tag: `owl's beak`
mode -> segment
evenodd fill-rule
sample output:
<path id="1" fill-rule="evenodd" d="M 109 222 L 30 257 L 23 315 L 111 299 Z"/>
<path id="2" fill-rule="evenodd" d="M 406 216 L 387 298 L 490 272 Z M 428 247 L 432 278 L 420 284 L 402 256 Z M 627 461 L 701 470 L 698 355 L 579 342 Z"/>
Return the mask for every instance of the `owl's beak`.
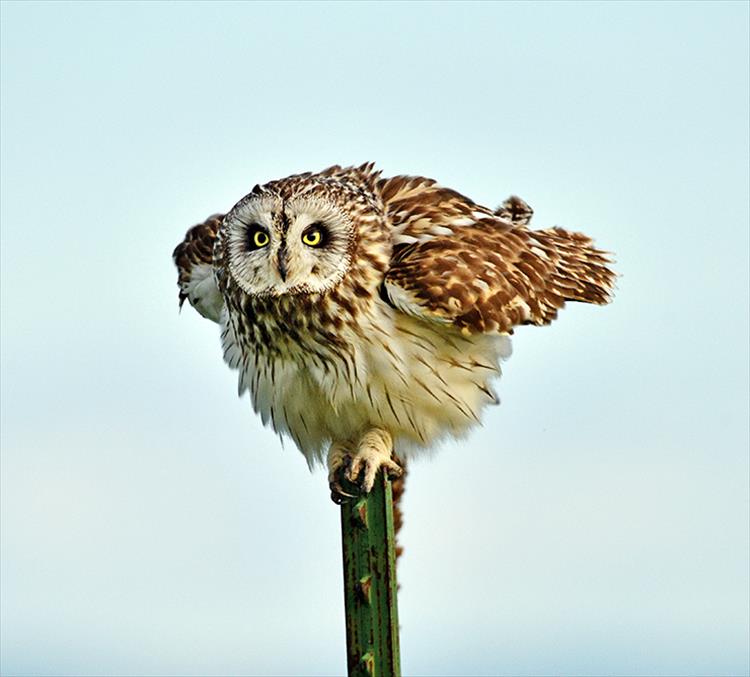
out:
<path id="1" fill-rule="evenodd" d="M 280 277 L 282 281 L 286 282 L 288 272 L 287 265 L 287 253 L 285 245 L 282 245 L 279 249 L 277 257 L 277 265 Z"/>

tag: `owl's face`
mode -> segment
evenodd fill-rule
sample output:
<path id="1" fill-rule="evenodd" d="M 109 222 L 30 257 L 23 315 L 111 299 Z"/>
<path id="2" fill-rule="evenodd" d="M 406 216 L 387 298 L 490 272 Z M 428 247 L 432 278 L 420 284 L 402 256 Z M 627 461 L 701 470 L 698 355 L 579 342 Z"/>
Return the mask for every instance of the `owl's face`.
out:
<path id="1" fill-rule="evenodd" d="M 239 203 L 225 218 L 224 225 L 230 274 L 243 291 L 250 295 L 265 296 L 278 296 L 286 294 L 304 294 L 324 292 L 337 284 L 343 277 L 350 266 L 354 244 L 354 228 L 351 218 L 331 201 L 312 196 L 302 196 L 283 201 L 275 196 L 255 196 L 251 195 Z"/>

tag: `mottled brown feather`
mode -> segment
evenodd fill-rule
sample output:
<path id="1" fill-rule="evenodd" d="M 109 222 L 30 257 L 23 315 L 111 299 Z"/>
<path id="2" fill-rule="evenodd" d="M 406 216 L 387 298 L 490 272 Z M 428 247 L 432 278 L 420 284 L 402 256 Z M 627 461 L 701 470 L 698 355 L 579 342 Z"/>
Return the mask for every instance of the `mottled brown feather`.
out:
<path id="1" fill-rule="evenodd" d="M 475 203 L 469 198 L 426 177 L 401 175 L 382 179 L 371 162 L 357 167 L 332 166 L 315 175 L 321 179 L 370 189 L 379 196 L 392 231 L 394 246 L 389 268 L 384 277 L 386 293 L 401 289 L 413 300 L 412 314 L 452 324 L 468 333 L 495 332 L 512 332 L 512 327 L 523 324 L 549 324 L 567 300 L 603 304 L 609 301 L 615 278 L 608 254 L 595 248 L 589 237 L 557 228 L 535 231 L 526 228 L 534 211 L 520 198 L 513 195 L 494 211 Z M 188 230 L 185 239 L 174 251 L 173 257 L 178 269 L 180 306 L 187 296 L 183 290 L 195 265 L 213 264 L 213 248 L 223 215 L 217 214 Z M 266 184 L 261 190 L 286 190 L 294 192 L 313 175 L 309 172 Z"/>
<path id="2" fill-rule="evenodd" d="M 214 214 L 205 221 L 194 226 L 188 230 L 184 239 L 173 251 L 173 260 L 178 270 L 179 302 L 180 308 L 187 297 L 184 289 L 190 281 L 194 266 L 201 265 L 213 265 L 213 250 L 218 230 L 224 216 L 223 214 Z"/>
<path id="3" fill-rule="evenodd" d="M 523 200 L 519 196 L 512 195 L 507 199 L 495 210 L 494 214 L 505 220 L 511 221 L 512 223 L 525 226 L 528 225 L 533 215 L 533 209 Z"/>
<path id="4" fill-rule="evenodd" d="M 545 325 L 551 322 L 567 300 L 599 304 L 608 303 L 616 275 L 608 268 L 610 260 L 605 252 L 595 249 L 589 237 L 557 228 L 535 231 L 526 228 L 534 211 L 519 198 L 512 196 L 494 213 L 453 190 L 441 187 L 429 178 L 400 176 L 380 181 L 380 188 L 394 232 L 395 249 L 385 281 L 385 290 L 392 296 L 401 289 L 410 303 L 396 305 L 424 318 L 450 323 L 468 333 L 500 332 L 511 333 L 514 326 L 525 324 Z"/>

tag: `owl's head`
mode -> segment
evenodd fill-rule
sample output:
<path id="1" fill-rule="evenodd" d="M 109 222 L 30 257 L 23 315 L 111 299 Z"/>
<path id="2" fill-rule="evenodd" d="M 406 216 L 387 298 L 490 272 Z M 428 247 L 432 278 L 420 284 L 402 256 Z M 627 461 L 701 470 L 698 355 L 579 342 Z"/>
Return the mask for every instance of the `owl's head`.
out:
<path id="1" fill-rule="evenodd" d="M 302 195 L 285 199 L 276 195 L 250 194 L 237 205 L 225 218 L 223 225 L 228 268 L 233 280 L 249 295 L 278 295 L 322 292 L 335 286 L 344 276 L 350 265 L 355 243 L 355 230 L 351 216 L 333 201 L 314 195 Z"/>
<path id="2" fill-rule="evenodd" d="M 379 176 L 371 164 L 351 168 L 331 167 L 317 174 L 300 174 L 257 186 L 224 217 L 219 234 L 222 267 L 242 291 L 252 296 L 273 296 L 324 293 L 336 286 L 350 273 L 360 286 L 377 285 L 392 251 L 390 230 L 385 224 L 377 181 Z"/>

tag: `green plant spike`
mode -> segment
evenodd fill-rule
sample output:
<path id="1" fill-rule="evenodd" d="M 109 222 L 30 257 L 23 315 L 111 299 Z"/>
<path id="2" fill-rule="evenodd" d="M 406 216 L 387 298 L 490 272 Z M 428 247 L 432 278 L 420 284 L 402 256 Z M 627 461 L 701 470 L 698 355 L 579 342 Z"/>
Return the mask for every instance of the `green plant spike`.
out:
<path id="1" fill-rule="evenodd" d="M 342 504 L 341 508 L 348 672 L 351 677 L 400 677 L 400 661 L 394 526 L 391 483 L 381 471 L 370 494 Z"/>

